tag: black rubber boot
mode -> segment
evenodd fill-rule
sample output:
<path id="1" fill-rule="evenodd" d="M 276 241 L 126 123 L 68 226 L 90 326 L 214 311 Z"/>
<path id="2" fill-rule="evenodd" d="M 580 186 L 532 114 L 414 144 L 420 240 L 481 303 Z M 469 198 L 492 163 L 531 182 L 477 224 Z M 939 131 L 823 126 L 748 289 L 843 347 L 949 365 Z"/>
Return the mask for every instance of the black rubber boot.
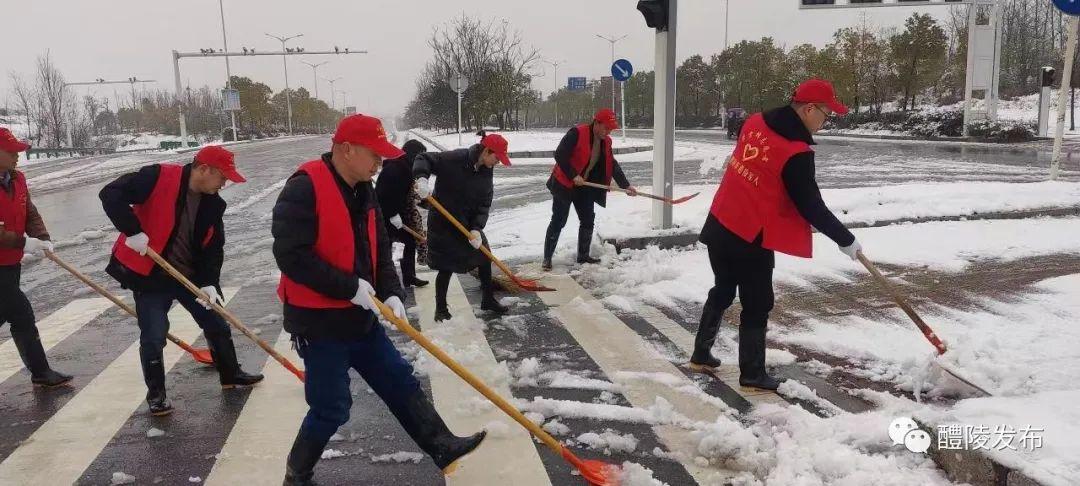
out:
<path id="1" fill-rule="evenodd" d="M 415 250 L 412 252 L 406 252 L 405 256 L 400 261 L 400 265 L 402 277 L 402 284 L 406 287 L 425 287 L 430 282 L 416 278 L 416 272 L 415 267 L 416 263 Z"/>
<path id="2" fill-rule="evenodd" d="M 722 320 L 723 311 L 716 309 L 707 301 L 701 317 L 695 340 L 694 350 L 690 359 L 690 368 L 696 371 L 709 371 L 721 365 L 720 361 L 711 355 L 711 350 L 715 342 Z"/>
<path id="3" fill-rule="evenodd" d="M 545 268 L 550 271 L 550 263 L 556 249 L 562 228 L 556 228 L 550 223 L 545 235 L 544 246 L 543 261 L 549 265 Z"/>
<path id="4" fill-rule="evenodd" d="M 12 339 L 25 366 L 31 374 L 31 382 L 35 386 L 50 388 L 66 385 L 72 381 L 72 376 L 57 372 L 51 369 L 48 363 L 47 357 L 39 338 L 38 334 L 24 336 L 13 333 Z"/>
<path id="5" fill-rule="evenodd" d="M 458 437 L 451 432 L 426 395 L 422 391 L 418 391 L 405 401 L 404 407 L 391 407 L 392 412 L 406 431 L 422 450 L 429 455 L 446 476 L 456 469 L 457 461 L 477 449 L 485 438 L 487 431 L 482 431 L 467 437 Z"/>
<path id="6" fill-rule="evenodd" d="M 739 329 L 739 354 L 740 376 L 739 382 L 741 386 L 770 390 L 776 390 L 781 382 L 768 375 L 765 364 L 766 345 L 765 341 L 766 327 L 754 327 L 742 325 Z"/>
<path id="7" fill-rule="evenodd" d="M 601 260 L 590 256 L 590 252 L 593 233 L 593 227 L 580 227 L 579 230 L 577 254 L 577 263 L 582 264 L 595 264 L 600 263 Z"/>
<path id="8" fill-rule="evenodd" d="M 242 387 L 250 387 L 260 382 L 265 378 L 260 374 L 248 374 L 240 368 L 232 339 L 229 335 L 221 336 L 207 336 L 207 343 L 219 373 L 219 377 L 222 388 L 227 389 Z"/>
<path id="9" fill-rule="evenodd" d="M 453 273 L 446 271 L 439 271 L 436 277 L 436 300 L 435 321 L 438 322 L 451 319 L 452 317 L 448 310 L 447 301 L 447 295 L 449 283 Z"/>
<path id="10" fill-rule="evenodd" d="M 299 432 L 287 458 L 286 473 L 282 486 L 318 486 L 314 479 L 314 467 L 321 457 L 327 441 L 315 441 L 305 438 Z"/>
<path id="11" fill-rule="evenodd" d="M 494 313 L 494 314 L 503 315 L 509 312 L 509 308 L 498 302 L 493 295 L 485 294 L 482 299 L 481 308 L 482 310 Z"/>
<path id="12" fill-rule="evenodd" d="M 446 308 L 436 308 L 434 319 L 436 322 L 440 322 L 452 319 L 452 316 Z"/>
<path id="13" fill-rule="evenodd" d="M 491 269 L 489 264 L 483 264 L 478 269 L 478 274 L 481 285 L 482 297 L 481 309 L 499 315 L 506 314 L 510 309 L 498 302 L 494 295 L 494 288 Z"/>
<path id="14" fill-rule="evenodd" d="M 542 263 L 542 270 L 546 272 L 551 271 L 553 267 L 551 259 L 544 259 Z"/>
<path id="15" fill-rule="evenodd" d="M 167 398 L 165 387 L 165 373 L 162 354 L 160 349 L 157 350 L 140 346 L 140 356 L 144 379 L 148 389 L 146 399 L 150 414 L 154 416 L 163 416 L 171 414 L 174 410 Z"/>

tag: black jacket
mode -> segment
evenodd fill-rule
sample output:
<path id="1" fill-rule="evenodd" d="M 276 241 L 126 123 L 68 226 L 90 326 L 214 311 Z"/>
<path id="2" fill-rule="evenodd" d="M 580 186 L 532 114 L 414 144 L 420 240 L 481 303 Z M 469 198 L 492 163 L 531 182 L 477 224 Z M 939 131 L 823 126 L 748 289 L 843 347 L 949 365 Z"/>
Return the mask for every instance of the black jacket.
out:
<path id="1" fill-rule="evenodd" d="M 370 182 L 361 182 L 350 188 L 332 166 L 329 153 L 323 155 L 322 159 L 332 172 L 350 213 L 350 222 L 323 222 L 316 219 L 314 186 L 306 173 L 298 171 L 286 183 L 273 209 L 272 231 L 274 257 L 281 272 L 295 282 L 331 298 L 347 300 L 354 298 L 358 289 L 358 277 L 371 283 L 373 272 L 368 240 L 367 217 L 369 208 L 376 208 L 377 260 L 377 277 L 373 283 L 377 296 L 381 301 L 395 295 L 404 301 L 404 294 L 392 261 L 391 246 L 384 227 L 374 191 Z M 307 309 L 284 304 L 284 327 L 287 332 L 310 339 L 330 339 L 353 340 L 366 335 L 377 322 L 373 313 L 356 306 L 342 309 Z M 353 273 L 346 273 L 336 268 L 315 254 L 314 247 L 319 223 L 326 224 L 350 224 L 354 234 L 355 261 Z"/>
<path id="2" fill-rule="evenodd" d="M 856 238 L 835 216 L 823 201 L 816 181 L 814 151 L 808 151 L 794 156 L 787 162 L 781 174 L 786 191 L 801 215 L 815 228 L 840 246 L 850 246 Z M 761 248 L 763 235 L 759 234 L 754 242 L 747 242 L 732 233 L 710 214 L 699 237 L 699 241 L 709 245 L 717 245 L 730 250 L 729 254 L 736 255 L 756 254 L 756 252 L 746 247 Z M 789 105 L 764 112 L 763 117 L 767 126 L 785 139 L 804 142 L 811 145 L 815 144 L 810 133 L 796 113 Z"/>
<path id="3" fill-rule="evenodd" d="M 459 222 L 469 230 L 483 231 L 487 223 L 493 198 L 493 169 L 477 164 L 483 147 L 477 143 L 470 148 L 438 153 L 430 152 L 419 154 L 414 162 L 413 173 L 416 178 L 436 177 L 433 195 Z M 481 252 L 473 248 L 466 237 L 433 207 L 428 214 L 428 266 L 434 270 L 465 273 L 485 262 L 486 258 Z M 483 243 L 487 245 L 486 235 Z"/>
<path id="4" fill-rule="evenodd" d="M 570 180 L 579 175 L 570 162 L 579 139 L 577 126 L 570 129 L 560 142 L 555 152 L 556 165 Z M 602 189 L 586 187 L 567 188 L 558 182 L 553 173 L 547 181 L 547 186 L 554 197 L 566 199 L 572 198 L 572 191 L 585 191 L 592 196 L 593 202 L 605 208 L 607 191 Z M 606 184 L 607 176 L 605 163 L 602 158 L 593 169 L 587 181 L 599 184 Z M 612 175 L 613 181 L 621 188 L 627 189 L 630 185 L 617 160 L 613 156 Z M 594 134 L 590 129 L 589 134 L 589 147 L 592 147 Z"/>
<path id="5" fill-rule="evenodd" d="M 409 156 L 408 154 L 398 158 L 385 161 L 379 174 L 375 186 L 378 200 L 390 237 L 399 241 L 407 241 L 414 238 L 407 233 L 392 226 L 388 221 L 395 216 L 400 216 L 404 224 L 409 225 L 412 229 L 417 230 L 419 221 L 410 221 L 410 198 L 414 179 L 412 173 L 412 167 L 415 155 Z"/>
<path id="6" fill-rule="evenodd" d="M 220 275 L 223 262 L 225 237 L 223 218 L 227 203 L 217 194 L 202 194 L 195 221 L 192 248 L 195 274 L 192 281 L 197 287 L 216 286 L 220 294 Z M 154 164 L 144 167 L 137 172 L 125 174 L 107 185 L 100 191 L 99 196 L 105 212 L 117 230 L 128 236 L 140 233 L 143 229 L 131 206 L 146 202 L 153 191 L 161 171 L 161 165 Z M 137 291 L 157 291 L 176 288 L 177 282 L 156 265 L 148 276 L 142 276 L 128 269 L 113 256 L 105 270 L 125 288 Z M 192 163 L 183 167 L 180 190 L 175 209 L 175 217 L 178 222 L 186 201 L 186 195 L 191 175 Z M 175 228 L 160 254 L 167 255 L 175 237 Z M 201 244 L 212 227 L 213 236 L 205 248 Z"/>

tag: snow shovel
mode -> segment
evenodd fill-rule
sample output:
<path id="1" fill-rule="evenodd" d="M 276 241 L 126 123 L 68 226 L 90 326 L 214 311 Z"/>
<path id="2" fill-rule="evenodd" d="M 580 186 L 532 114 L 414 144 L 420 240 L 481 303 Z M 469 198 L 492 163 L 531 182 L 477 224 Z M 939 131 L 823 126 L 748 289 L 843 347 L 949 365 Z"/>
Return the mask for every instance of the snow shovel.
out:
<path id="1" fill-rule="evenodd" d="M 373 295 L 372 298 L 381 315 L 431 354 L 443 364 L 541 441 L 554 452 L 562 457 L 577 469 L 590 485 L 601 486 L 618 486 L 619 466 L 595 460 L 584 460 L 579 458 L 570 450 L 536 424 L 528 419 L 518 410 L 483 382 L 448 355 L 405 320 L 396 317 L 391 309 Z"/>
<path id="2" fill-rule="evenodd" d="M 301 381 L 305 382 L 305 373 L 297 368 L 294 364 L 275 350 L 267 343 L 257 336 L 226 309 L 216 303 L 212 303 L 204 293 L 157 253 L 152 249 L 147 249 L 147 256 L 186 288 L 194 295 L 208 304 L 231 325 L 253 341 Z"/>
<path id="3" fill-rule="evenodd" d="M 89 286 L 132 316 L 137 318 L 137 312 L 120 299 L 93 281 L 87 276 L 82 273 L 62 260 L 52 252 L 46 251 L 45 256 L 69 272 L 76 278 Z M 208 349 L 198 348 L 194 348 L 187 343 L 168 332 L 166 338 L 191 355 L 197 362 L 209 365 L 214 365 L 212 356 Z"/>
<path id="4" fill-rule="evenodd" d="M 513 284 L 523 289 L 534 292 L 543 291 L 554 291 L 555 289 L 542 286 L 538 281 L 521 278 L 514 274 L 512 270 L 491 253 L 489 249 L 484 245 L 480 245 L 479 249 L 486 256 L 505 274 L 509 277 Z M 432 196 L 428 196 L 425 200 L 446 218 L 468 239 L 472 238 L 471 233 Z"/>
<path id="5" fill-rule="evenodd" d="M 656 200 L 662 201 L 670 205 L 675 205 L 683 203 L 699 195 L 701 193 L 695 193 L 690 195 L 675 199 L 659 196 L 638 191 L 637 195 Z M 627 189 L 588 182 L 583 182 L 584 186 L 608 190 L 609 191 L 619 191 L 624 193 L 628 193 Z"/>
<path id="6" fill-rule="evenodd" d="M 878 269 L 860 250 L 856 256 L 866 269 L 871 273 L 878 284 L 909 317 L 916 325 L 926 338 L 935 348 L 939 357 L 947 351 L 946 347 L 936 334 L 896 290 Z M 958 375 L 957 372 L 939 360 L 934 361 L 945 371 L 962 382 L 987 396 L 993 396 L 990 392 L 966 379 Z"/>
<path id="7" fill-rule="evenodd" d="M 408 226 L 403 224 L 401 228 L 408 233 L 420 243 L 426 243 L 427 241 L 426 237 L 425 237 L 418 232 L 414 230 Z"/>

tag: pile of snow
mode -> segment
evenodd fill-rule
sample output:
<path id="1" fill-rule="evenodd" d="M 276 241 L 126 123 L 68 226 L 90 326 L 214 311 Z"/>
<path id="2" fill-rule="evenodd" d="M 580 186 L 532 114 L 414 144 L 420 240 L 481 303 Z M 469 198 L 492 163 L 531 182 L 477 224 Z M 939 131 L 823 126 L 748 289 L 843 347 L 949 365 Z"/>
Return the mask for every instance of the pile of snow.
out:
<path id="1" fill-rule="evenodd" d="M 159 429 L 152 427 L 146 432 L 146 438 L 155 438 L 164 436 L 166 433 Z"/>
<path id="2" fill-rule="evenodd" d="M 136 480 L 136 477 L 122 472 L 113 472 L 110 483 L 113 486 L 126 485 L 131 484 L 135 484 Z"/>
<path id="3" fill-rule="evenodd" d="M 321 456 L 321 459 L 327 460 L 342 457 L 349 455 L 348 453 L 338 450 L 329 448 L 324 450 Z"/>
<path id="4" fill-rule="evenodd" d="M 614 482 L 623 486 L 667 486 L 667 484 L 653 477 L 653 471 L 637 463 L 626 461 L 621 466 L 616 476 L 618 479 Z"/>
<path id="5" fill-rule="evenodd" d="M 589 432 L 578 435 L 576 441 L 589 447 L 590 449 L 603 451 L 604 455 L 610 455 L 613 453 L 631 453 L 637 448 L 638 442 L 637 438 L 630 434 L 622 435 L 610 429 L 608 429 L 600 433 Z"/>
<path id="6" fill-rule="evenodd" d="M 371 457 L 371 461 L 374 463 L 389 463 L 387 462 L 401 463 L 412 462 L 414 465 L 419 463 L 423 460 L 424 455 L 420 453 L 401 451 L 390 454 L 380 455 Z"/>

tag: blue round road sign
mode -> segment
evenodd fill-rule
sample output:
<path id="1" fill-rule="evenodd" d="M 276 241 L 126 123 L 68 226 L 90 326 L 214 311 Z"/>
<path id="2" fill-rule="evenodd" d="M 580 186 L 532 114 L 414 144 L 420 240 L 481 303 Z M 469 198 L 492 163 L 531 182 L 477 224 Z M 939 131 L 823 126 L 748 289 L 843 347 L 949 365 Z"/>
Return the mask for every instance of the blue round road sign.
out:
<path id="1" fill-rule="evenodd" d="M 1075 16 L 1080 14 L 1080 0 L 1053 0 L 1053 2 L 1057 8 L 1066 14 Z"/>
<path id="2" fill-rule="evenodd" d="M 612 64 L 611 68 L 611 72 L 614 79 L 621 82 L 629 79 L 633 73 L 633 68 L 631 62 L 625 59 L 619 59 Z"/>

